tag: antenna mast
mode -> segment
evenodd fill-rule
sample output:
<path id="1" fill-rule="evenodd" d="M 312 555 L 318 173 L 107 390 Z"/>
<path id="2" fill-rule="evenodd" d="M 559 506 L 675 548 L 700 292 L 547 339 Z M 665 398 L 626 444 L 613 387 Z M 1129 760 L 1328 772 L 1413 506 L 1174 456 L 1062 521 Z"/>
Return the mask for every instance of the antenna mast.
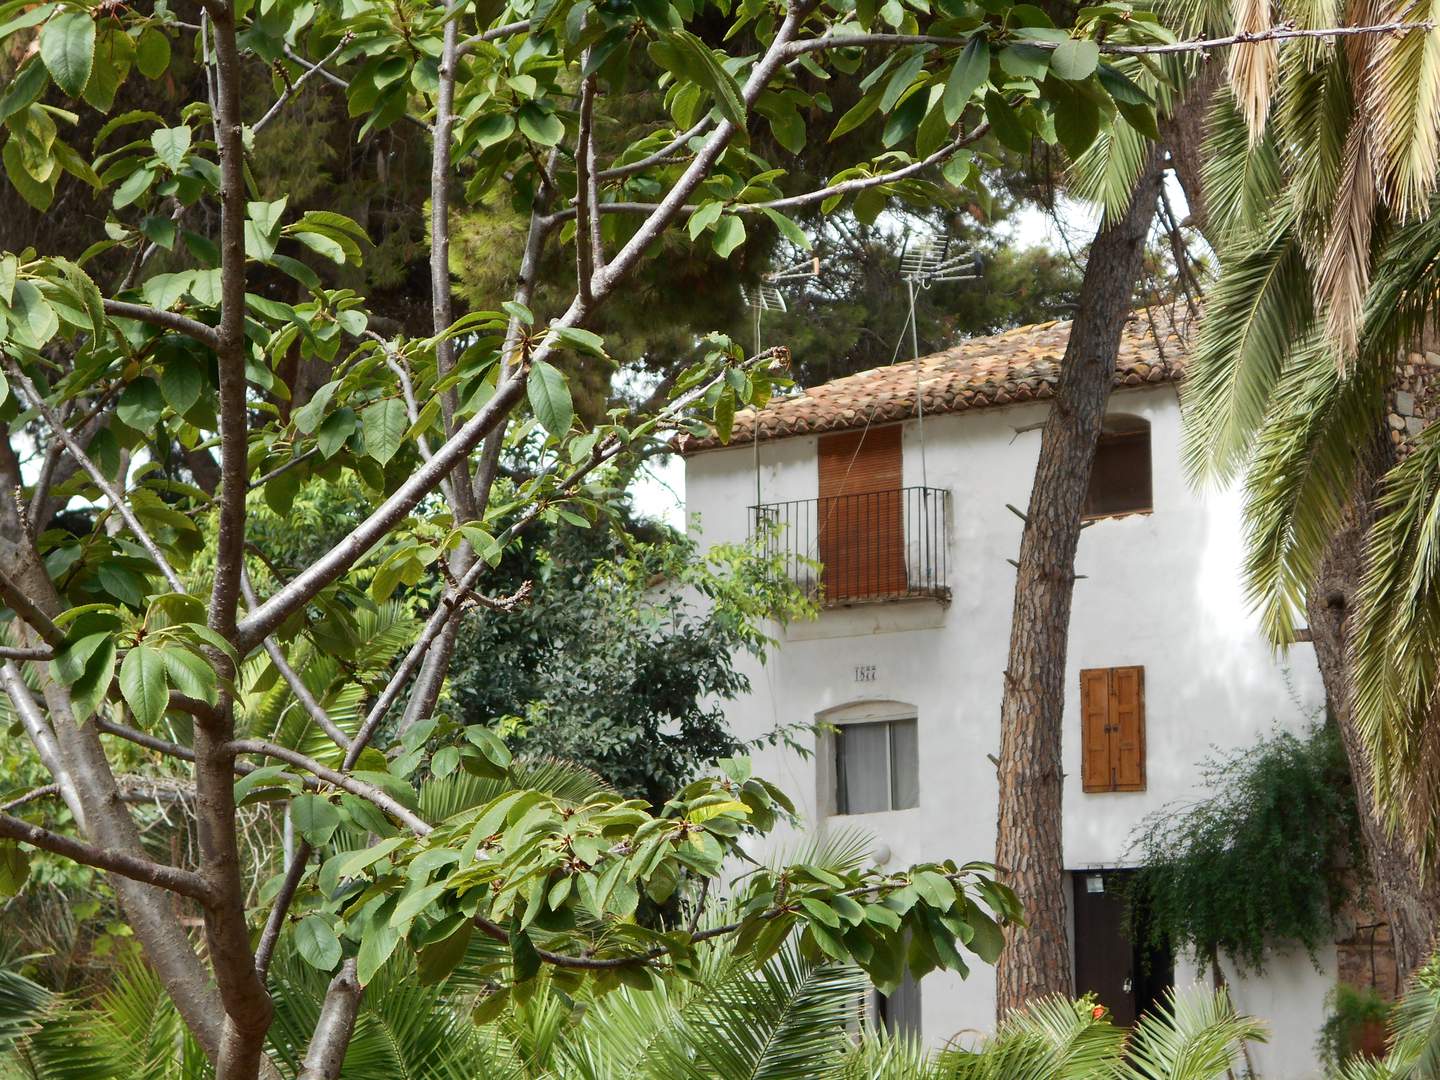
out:
<path id="1" fill-rule="evenodd" d="M 923 417 L 923 404 L 919 357 L 916 305 L 917 287 L 923 291 L 938 283 L 978 280 L 981 270 L 978 253 L 968 247 L 951 254 L 951 239 L 944 235 L 927 235 L 913 241 L 907 236 L 900 258 L 901 279 L 906 282 L 908 301 L 908 320 L 912 344 L 912 356 L 914 368 L 917 417 L 921 452 L 922 486 L 928 488 Z"/>
<path id="2" fill-rule="evenodd" d="M 754 356 L 762 352 L 762 318 L 764 313 L 776 311 L 784 313 L 789 310 L 779 284 L 818 277 L 820 261 L 817 255 L 778 270 L 763 274 L 759 283 L 752 288 L 740 285 L 741 296 L 753 312 Z M 758 444 L 759 438 L 759 419 L 757 411 L 752 437 L 754 457 L 755 493 L 757 516 L 761 503 L 761 482 Z"/>

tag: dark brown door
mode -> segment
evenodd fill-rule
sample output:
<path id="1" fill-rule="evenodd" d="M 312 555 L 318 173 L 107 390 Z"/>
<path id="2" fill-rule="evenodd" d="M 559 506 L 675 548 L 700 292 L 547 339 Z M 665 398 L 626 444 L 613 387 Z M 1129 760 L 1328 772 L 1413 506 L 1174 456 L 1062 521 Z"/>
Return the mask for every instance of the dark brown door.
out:
<path id="1" fill-rule="evenodd" d="M 1132 927 L 1124 892 L 1127 871 L 1086 871 L 1073 873 L 1075 986 L 1077 996 L 1092 992 L 1110 1012 L 1115 1025 L 1131 1027 L 1139 1016 L 1161 1001 L 1173 982 L 1173 959 L 1168 950 L 1152 948 L 1146 939 L 1143 911 L 1135 921 L 1139 945 L 1131 939 Z"/>
<path id="2" fill-rule="evenodd" d="M 819 448 L 818 556 L 822 564 L 826 600 L 832 602 L 903 594 L 907 589 L 903 520 L 901 425 L 820 437 Z"/>

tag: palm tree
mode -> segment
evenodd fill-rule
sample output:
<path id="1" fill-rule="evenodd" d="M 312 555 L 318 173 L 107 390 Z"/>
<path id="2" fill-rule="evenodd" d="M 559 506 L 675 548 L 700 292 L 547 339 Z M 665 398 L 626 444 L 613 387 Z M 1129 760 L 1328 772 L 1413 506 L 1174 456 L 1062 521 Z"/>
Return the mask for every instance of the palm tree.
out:
<path id="1" fill-rule="evenodd" d="M 782 950 L 758 971 L 724 945 L 707 949 L 698 980 L 659 979 L 649 988 L 622 986 L 595 999 L 579 1000 L 549 976 L 541 976 L 524 1000 L 508 999 L 496 1015 L 473 1020 L 477 988 L 462 972 L 437 984 L 423 985 L 409 961 L 393 961 L 368 989 L 342 1074 L 349 1080 L 388 1080 L 399 1075 L 458 1080 L 481 1076 L 495 1080 L 811 1080 L 1216 1080 L 1235 1064 L 1243 1041 L 1263 1039 L 1262 1025 L 1235 1014 L 1224 992 L 1182 994 L 1127 1033 L 1096 1012 L 1092 1002 L 1043 999 L 1009 1018 L 994 1036 L 973 1049 L 928 1053 L 917 1040 L 859 1026 L 868 983 L 860 969 Z M 106 992 L 88 1001 L 70 1001 L 11 973 L 0 985 L 0 1064 L 4 1080 L 203 1080 L 209 1069 L 154 977 L 137 964 L 122 970 Z M 281 957 L 271 980 L 278 1012 L 271 1042 L 276 1058 L 293 1077 L 324 987 L 323 977 L 289 957 Z M 23 993 L 4 993 L 12 980 Z"/>
<path id="2" fill-rule="evenodd" d="M 1440 224 L 1432 214 L 1440 154 L 1440 33 L 1415 31 L 1239 46 L 1210 114 L 1205 159 L 1206 236 L 1219 258 L 1220 272 L 1208 290 L 1203 320 L 1189 353 L 1185 396 L 1187 469 L 1196 481 L 1242 484 L 1247 541 L 1246 586 L 1270 639 L 1284 648 L 1308 625 L 1355 778 L 1372 870 L 1395 934 L 1401 969 L 1408 972 L 1425 957 L 1440 911 L 1440 882 L 1431 870 L 1440 834 L 1440 741 L 1431 719 L 1440 682 L 1440 487 L 1435 482 L 1440 442 L 1427 434 L 1400 465 L 1386 431 L 1388 395 L 1401 349 L 1416 346 L 1432 323 L 1439 298 Z M 1187 28 L 1233 18 L 1241 29 L 1262 30 L 1283 17 L 1302 27 L 1426 19 L 1429 8 L 1411 4 L 1351 6 L 1342 20 L 1333 4 L 1245 2 L 1221 11 L 1211 0 L 1184 0 L 1177 9 Z"/>

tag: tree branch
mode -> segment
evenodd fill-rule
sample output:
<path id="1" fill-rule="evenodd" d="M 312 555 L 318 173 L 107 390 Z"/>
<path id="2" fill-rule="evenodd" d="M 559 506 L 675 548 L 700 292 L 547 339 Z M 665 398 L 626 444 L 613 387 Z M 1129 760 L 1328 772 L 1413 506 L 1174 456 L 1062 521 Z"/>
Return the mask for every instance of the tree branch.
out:
<path id="1" fill-rule="evenodd" d="M 64 422 L 48 404 L 33 383 L 7 354 L 0 361 L 56 435 L 101 491 L 154 562 L 172 591 L 183 594 L 186 590 L 163 553 L 136 516 L 126 500 L 70 433 Z"/>
<path id="2" fill-rule="evenodd" d="M 118 850 L 94 846 L 31 824 L 7 813 L 0 813 L 0 837 L 22 842 L 80 863 L 165 889 L 207 904 L 211 902 L 212 896 L 205 882 L 195 873 L 133 856 Z"/>
<path id="3" fill-rule="evenodd" d="M 708 114 L 691 127 L 673 138 L 670 142 L 660 149 L 633 162 L 608 168 L 595 174 L 598 180 L 603 181 L 620 179 L 642 172 L 651 166 L 669 161 L 675 153 L 688 144 L 691 140 L 704 132 L 711 125 L 711 116 Z"/>
<path id="4" fill-rule="evenodd" d="M 531 20 L 527 19 L 496 27 L 470 37 L 459 44 L 458 55 L 463 56 L 472 51 L 477 44 L 498 40 L 526 32 L 530 29 Z"/>
<path id="5" fill-rule="evenodd" d="M 285 91 L 267 111 L 251 128 L 252 134 L 258 134 L 282 111 L 285 106 L 299 91 L 309 79 L 325 70 L 323 66 L 335 58 L 353 38 L 352 33 L 346 32 L 332 50 L 323 58 L 312 66 L 307 67 L 294 82 L 288 84 Z"/>
<path id="6" fill-rule="evenodd" d="M 0 567 L 0 598 L 53 649 L 60 649 L 66 642 L 65 636 L 31 598 L 26 595 L 4 569 Z"/>
<path id="7" fill-rule="evenodd" d="M 581 81 L 577 140 L 575 151 L 576 183 L 576 231 L 575 236 L 577 288 L 582 301 L 593 304 L 591 281 L 596 268 L 599 243 L 598 220 L 593 208 L 598 204 L 597 188 L 593 173 L 594 150 L 593 113 L 596 79 L 592 74 Z M 589 49 L 583 53 L 582 68 L 588 61 Z"/>
<path id="8" fill-rule="evenodd" d="M 301 677 L 290 665 L 283 652 L 272 637 L 266 637 L 262 644 L 276 670 L 314 723 L 342 750 L 348 750 L 351 741 L 319 703 Z M 257 599 L 247 574 L 242 565 L 241 586 L 247 604 L 254 608 Z"/>
<path id="9" fill-rule="evenodd" d="M 102 302 L 106 313 L 115 317 L 130 319 L 182 334 L 212 349 L 217 349 L 219 345 L 217 330 L 205 324 L 181 314 L 132 303 L 107 299 Z"/>
<path id="10" fill-rule="evenodd" d="M 366 800 L 398 820 L 417 835 L 423 837 L 433 831 L 433 827 L 378 787 L 356 779 L 342 772 L 329 768 L 309 757 L 291 749 L 268 741 L 255 739 L 233 740 L 229 745 L 230 752 L 256 754 L 274 758 L 308 771 L 321 780 Z"/>

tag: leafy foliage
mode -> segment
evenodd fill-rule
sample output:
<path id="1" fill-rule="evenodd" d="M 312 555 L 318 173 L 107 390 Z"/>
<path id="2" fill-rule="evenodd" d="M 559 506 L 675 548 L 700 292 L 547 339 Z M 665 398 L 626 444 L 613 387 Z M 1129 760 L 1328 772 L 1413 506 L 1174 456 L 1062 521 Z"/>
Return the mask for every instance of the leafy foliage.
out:
<path id="1" fill-rule="evenodd" d="M 619 790 L 659 805 L 708 762 L 741 751 L 724 722 L 723 704 L 748 690 L 748 678 L 736 666 L 737 655 L 762 656 L 768 644 L 764 620 L 805 617 L 809 606 L 779 569 L 749 550 L 719 547 L 700 557 L 690 541 L 662 530 L 654 540 L 632 539 L 628 534 L 560 526 L 545 543 L 526 547 L 501 563 L 496 582 L 509 589 L 527 579 L 538 583 L 529 605 L 509 617 L 473 620 L 458 645 L 449 689 L 460 720 L 488 725 L 497 717 L 515 717 L 514 745 L 534 752 L 554 754 L 591 767 Z"/>
<path id="2" fill-rule="evenodd" d="M 1239 964 L 1260 970 L 1269 951 L 1285 943 L 1298 943 L 1314 954 L 1332 937 L 1333 919 L 1353 888 L 1361 866 L 1360 831 L 1345 755 L 1334 726 L 1321 724 L 1302 736 L 1279 732 L 1251 747 L 1208 761 L 1202 771 L 1210 793 L 1190 805 L 1168 807 L 1144 820 L 1136 840 L 1139 869 L 1129 887 L 1131 909 L 1147 913 L 1142 923 L 1155 944 L 1191 948 L 1204 959 L 1224 954 Z"/>

